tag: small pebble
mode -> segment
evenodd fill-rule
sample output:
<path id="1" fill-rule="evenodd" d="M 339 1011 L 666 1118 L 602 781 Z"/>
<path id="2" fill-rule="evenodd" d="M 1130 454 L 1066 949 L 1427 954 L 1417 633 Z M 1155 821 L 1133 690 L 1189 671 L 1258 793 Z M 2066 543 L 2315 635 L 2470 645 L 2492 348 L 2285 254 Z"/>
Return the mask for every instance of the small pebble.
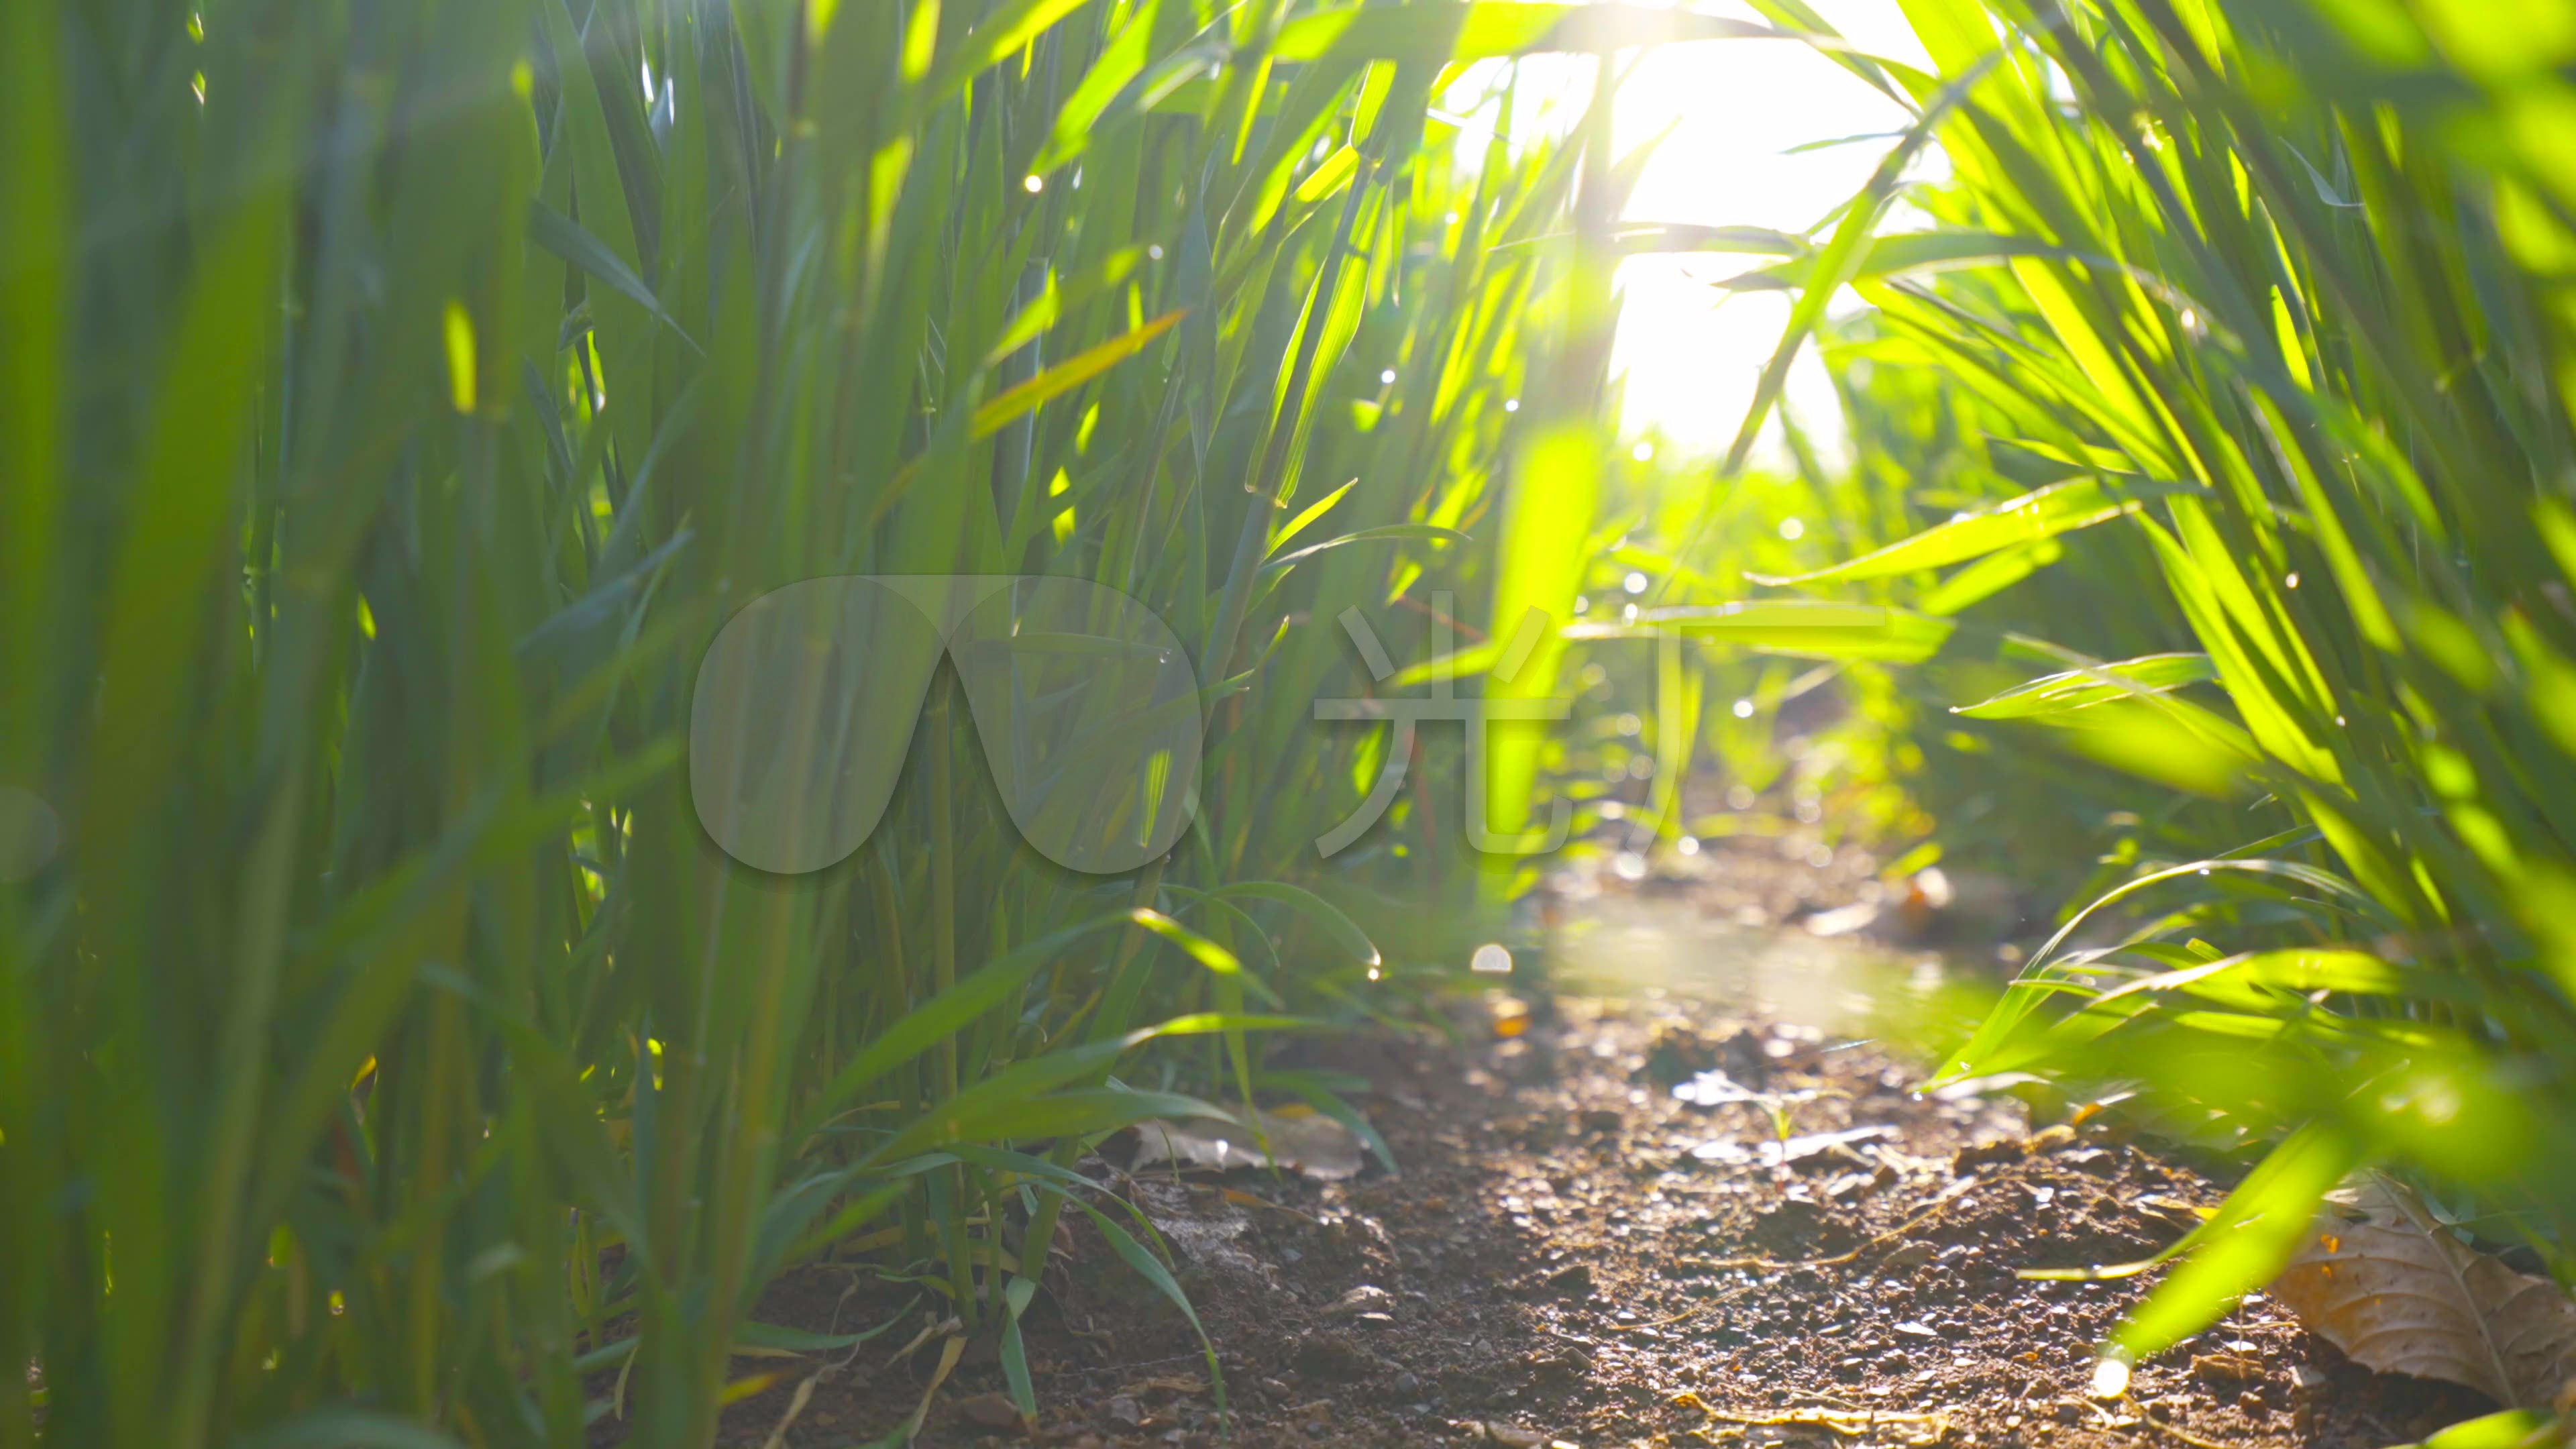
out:
<path id="1" fill-rule="evenodd" d="M 1362 1284 L 1349 1289 L 1323 1311 L 1326 1318 L 1341 1318 L 1374 1313 L 1381 1314 L 1395 1302 L 1394 1295 L 1376 1285 Z"/>

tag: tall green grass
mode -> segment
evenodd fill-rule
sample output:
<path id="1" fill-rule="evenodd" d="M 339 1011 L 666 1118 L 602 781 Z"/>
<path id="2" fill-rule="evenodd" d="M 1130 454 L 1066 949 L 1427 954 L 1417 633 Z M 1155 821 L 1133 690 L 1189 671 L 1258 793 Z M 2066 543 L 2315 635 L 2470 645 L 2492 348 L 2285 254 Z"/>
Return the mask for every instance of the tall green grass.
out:
<path id="1" fill-rule="evenodd" d="M 1259 1028 L 1362 1016 L 1451 945 L 1389 899 L 1475 901 L 1483 876 L 1424 794 L 1328 873 L 1313 846 L 1374 778 L 1376 733 L 1316 727 L 1311 701 L 1368 687 L 1333 618 L 1421 621 L 1431 589 L 1546 601 L 1546 489 L 1515 482 L 1513 402 L 1577 437 L 1606 321 L 1551 237 L 1598 233 L 1617 174 L 1579 144 L 1460 136 L 1432 103 L 1466 61 L 1604 44 L 1611 33 L 1559 7 L 1378 6 L 1326 13 L 1178 0 L 445 0 L 109 2 L 0 10 L 0 780 L 44 799 L 67 833 L 47 864 L 0 887 L 0 1359 L 27 1389 L 0 1411 L 0 1445 L 708 1443 L 724 1405 L 800 1371 L 737 1374 L 737 1346 L 846 1350 L 753 1321 L 764 1285 L 834 1244 L 918 1281 L 951 1366 L 970 1336 L 993 1335 L 1020 1406 L 1034 1403 L 1019 1338 L 1059 1216 L 1078 1211 L 1131 1267 L 1177 1297 L 1147 1231 L 1066 1173 L 1083 1145 L 1122 1123 L 1266 1091 L 1344 1111 L 1330 1078 L 1260 1071 Z M 692 812 L 684 742 L 697 659 L 728 616 L 781 583 L 841 573 L 1072 573 L 1149 604 L 1193 650 L 1209 732 L 1195 827 L 1165 860 L 1107 881 L 1050 867 L 1009 828 L 952 685 L 864 742 L 906 761 L 886 818 L 856 857 L 812 876 L 766 877 L 717 853 Z"/>
<path id="2" fill-rule="evenodd" d="M 2119 1346 L 2150 1353 L 2196 1330 L 2284 1261 L 2321 1193 L 2358 1162 L 2393 1158 L 2429 1175 L 2447 1212 L 2492 1241 L 2527 1241 L 2566 1273 L 2576 1031 L 2567 901 L 2576 866 L 2576 627 L 2566 286 L 2571 250 L 2567 59 L 2576 9 L 2361 0 L 1904 1 L 1940 77 L 1882 65 L 1948 158 L 1952 180 L 1911 189 L 1934 229 L 1884 235 L 1868 224 L 1890 187 L 1857 197 L 1825 244 L 1787 256 L 1767 278 L 1812 300 L 1849 285 L 1875 304 L 1874 337 L 1845 354 L 1847 366 L 1938 370 L 1957 406 L 1913 434 L 2033 487 L 2023 499 L 1781 583 L 1848 599 L 1874 584 L 2020 569 L 2079 527 L 2131 530 L 2152 554 L 2154 573 L 2033 580 L 2078 627 L 2171 602 L 2197 647 L 2148 659 L 2077 654 L 2036 635 L 1882 605 L 1883 634 L 1925 660 L 2053 660 L 2049 683 L 1954 703 L 1973 715 L 2092 733 L 2100 753 L 2224 803 L 2230 828 L 2198 856 L 2132 856 L 2099 898 L 2073 908 L 1948 1075 L 2041 1069 L 2098 1087 L 2140 1086 L 2162 1126 L 2217 1146 L 2277 1144 L 2129 1326 Z"/>

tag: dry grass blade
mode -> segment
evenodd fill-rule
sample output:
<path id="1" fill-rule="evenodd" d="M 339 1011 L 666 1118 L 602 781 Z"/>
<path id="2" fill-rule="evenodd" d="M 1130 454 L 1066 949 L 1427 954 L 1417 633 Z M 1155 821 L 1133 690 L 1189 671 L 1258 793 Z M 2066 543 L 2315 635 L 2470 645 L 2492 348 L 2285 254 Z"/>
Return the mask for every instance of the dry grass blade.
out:
<path id="1" fill-rule="evenodd" d="M 2549 1405 L 2576 1372 L 2576 1304 L 2554 1281 L 2521 1273 L 2459 1241 L 2407 1188 L 2374 1174 L 2335 1194 L 2273 1290 L 2306 1324 L 2368 1368 L 2464 1384 L 2510 1406 Z"/>
<path id="2" fill-rule="evenodd" d="M 1900 1442 L 1920 1444 L 1939 1443 L 1949 1435 L 1949 1420 L 1944 1413 L 1839 1408 L 1825 1405 L 1813 1405 L 1759 1414 L 1749 1414 L 1720 1409 L 1708 1404 L 1695 1393 L 1685 1392 L 1671 1400 L 1676 1407 L 1699 1410 L 1712 1421 L 1750 1427 L 1785 1428 L 1818 1428 L 1854 1440 L 1870 1438 L 1879 1430 L 1903 1426 L 1920 1430 L 1918 1436 Z"/>

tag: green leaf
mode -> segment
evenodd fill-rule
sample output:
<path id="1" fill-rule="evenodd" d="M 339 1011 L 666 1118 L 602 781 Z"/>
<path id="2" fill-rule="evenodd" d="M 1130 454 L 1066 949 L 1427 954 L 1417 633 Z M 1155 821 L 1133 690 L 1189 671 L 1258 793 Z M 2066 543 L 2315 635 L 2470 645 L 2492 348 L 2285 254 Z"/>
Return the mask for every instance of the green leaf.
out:
<path id="1" fill-rule="evenodd" d="M 2035 238 L 1978 232 L 1934 231 L 1886 234 L 1870 238 L 1845 283 L 2003 263 L 2017 257 L 2043 257 L 2061 260 L 2087 260 L 2063 248 Z M 1814 282 L 1818 270 L 1812 262 L 1766 268 L 1734 277 L 1717 284 L 1724 289 L 1739 291 L 1803 289 Z"/>
<path id="2" fill-rule="evenodd" d="M 2131 698 L 2143 693 L 2161 692 L 2216 679 L 2216 669 L 2207 654 L 2170 652 L 2040 677 L 1973 705 L 1952 707 L 1952 713 L 1979 719 L 2009 719 L 2038 717 L 2078 709 L 2109 700 Z"/>
<path id="3" fill-rule="evenodd" d="M 2284 1140 L 2229 1196 L 2210 1220 L 2194 1231 L 2185 1259 L 2114 1332 L 2111 1341 L 2137 1359 L 2149 1358 L 2219 1321 L 2243 1295 L 2269 1283 L 2289 1260 L 2323 1198 L 2365 1157 L 2363 1145 L 2338 1127 L 2313 1123 Z"/>
<path id="4" fill-rule="evenodd" d="M 1334 194 L 1356 173 L 1361 159 L 1358 149 L 1346 143 L 1321 163 L 1295 188 L 1293 195 L 1296 201 L 1306 204 L 1316 203 Z"/>
<path id="5" fill-rule="evenodd" d="M 1885 606 L 1812 600 L 1778 599 L 1647 611 L 1626 623 L 1576 623 L 1563 632 L 1568 639 L 1646 638 L 1670 628 L 1717 643 L 1802 658 L 1918 663 L 1935 655 L 1949 639 L 1955 626 L 1948 620 Z"/>
<path id="6" fill-rule="evenodd" d="M 1047 174 L 1084 152 L 1103 128 L 1148 109 L 1174 89 L 1206 74 L 1211 64 L 1221 63 L 1232 55 L 1219 21 L 1173 52 L 1148 64 L 1159 8 L 1148 4 L 1129 8 L 1129 19 L 1057 111 L 1049 141 L 1031 166 L 1036 173 Z"/>
<path id="7" fill-rule="evenodd" d="M 1867 181 L 1843 209 L 1832 236 L 1814 258 L 1810 284 L 1798 295 L 1785 328 L 1756 382 L 1754 394 L 1719 467 L 1720 476 L 1732 478 L 1741 472 L 1767 417 L 1781 396 L 1795 357 L 1826 316 L 1827 307 L 1863 261 L 1875 226 L 1899 187 L 1913 158 L 1932 141 L 1938 122 L 1978 84 L 1994 63 L 1991 58 L 1974 63 L 1948 84 L 1907 131 L 1903 139 L 1882 158 Z"/>
<path id="8" fill-rule="evenodd" d="M 1178 947 L 1187 955 L 1212 971 L 1225 975 L 1235 975 L 1241 972 L 1240 962 L 1230 951 L 1169 917 L 1148 908 L 1139 908 L 1131 912 L 1131 919 L 1138 925 Z"/>
<path id="9" fill-rule="evenodd" d="M 2076 990 L 2089 997 L 2099 993 L 2048 979 L 2051 962 L 2062 946 L 2095 915 L 2138 893 L 2169 882 L 2224 873 L 2273 878 L 2358 908 L 2379 925 L 2390 924 L 2387 912 L 2351 882 L 2302 862 L 2221 856 L 2146 871 L 2093 899 L 2063 922 L 2055 933 L 2038 949 L 1968 1043 L 1959 1049 L 1928 1085 L 1939 1086 L 2002 1068 L 1996 1063 L 2002 1047 L 2019 1036 L 2024 1023 L 2043 1002 L 2061 991 Z"/>
<path id="10" fill-rule="evenodd" d="M 1274 555 L 1314 522 L 1331 509 L 1357 485 L 1358 480 L 1354 478 L 1313 502 L 1274 535 L 1265 556 Z"/>
<path id="11" fill-rule="evenodd" d="M 1387 683 L 1393 688 L 1407 688 L 1437 679 L 1460 680 L 1491 671 L 1505 655 L 1508 640 L 1490 640 L 1406 666 L 1393 675 Z"/>
<path id="12" fill-rule="evenodd" d="M 891 1318 L 871 1329 L 845 1334 L 826 1334 L 746 1319 L 736 1327 L 733 1340 L 737 1345 L 799 1353 L 818 1353 L 846 1349 L 878 1337 L 903 1320 Z"/>
<path id="13" fill-rule="evenodd" d="M 1052 328 L 1064 315 L 1090 303 L 1127 281 L 1147 257 L 1142 247 L 1129 245 L 1115 250 L 1096 267 L 1070 280 L 1061 280 L 1049 270 L 1043 292 L 1018 313 L 985 355 L 983 365 L 988 369 L 1000 366 L 1008 357 Z"/>
<path id="14" fill-rule="evenodd" d="M 1120 1260 L 1181 1311 L 1200 1339 L 1220 1414 L 1226 1409 L 1226 1390 L 1213 1347 L 1188 1297 L 1163 1263 L 1110 1218 L 1081 1199 L 1067 1198 L 1093 1221 Z"/>
<path id="15" fill-rule="evenodd" d="M 1264 1074 L 1264 1082 L 1269 1086 L 1295 1093 L 1322 1114 L 1346 1127 L 1378 1160 L 1390 1176 L 1400 1175 L 1399 1167 L 1389 1145 L 1367 1118 L 1342 1097 L 1307 1072 L 1272 1070 Z"/>
<path id="16" fill-rule="evenodd" d="M 1733 253 L 1796 257 L 1812 252 L 1811 245 L 1797 236 L 1767 228 L 1650 222 L 1623 222 L 1611 240 L 1619 255 L 1698 253 Z M 1541 238 L 1514 245 L 1530 245 L 1555 238 Z"/>
<path id="17" fill-rule="evenodd" d="M 2084 478 L 2051 485 L 2012 499 L 1988 511 L 1953 520 L 1841 564 L 1803 574 L 1783 576 L 1747 574 L 1748 581 L 1762 586 L 1781 586 L 1861 580 L 1948 566 L 2014 546 L 2096 525 L 2134 512 L 2140 501 L 2133 487 L 2110 484 L 2099 478 Z"/>
<path id="18" fill-rule="evenodd" d="M 989 1081 L 947 1103 L 937 1105 L 879 1152 L 886 1158 L 896 1158 L 952 1143 L 1085 1137 L 1157 1118 L 1207 1118 L 1240 1126 L 1238 1117 L 1201 1099 L 1177 1093 L 1144 1091 L 1113 1087 L 1077 1088 L 1031 1096 L 1016 1092 L 984 1092 Z"/>
<path id="19" fill-rule="evenodd" d="M 2142 697 L 2110 699 L 2031 722 L 2049 730 L 2049 744 L 2168 787 L 2213 799 L 2236 799 L 2246 795 L 2258 757 L 2249 738 L 2238 727 L 2193 703 L 2166 695 L 2150 694 Z"/>
<path id="20" fill-rule="evenodd" d="M 1702 39 L 1761 39 L 1797 42 L 1795 34 L 1743 21 L 1679 10 L 1616 4 L 1554 4 L 1485 0 L 1463 4 L 1434 2 L 1408 5 L 1348 5 L 1314 11 L 1292 18 L 1280 31 L 1272 48 L 1276 60 L 1315 61 L 1329 54 L 1381 61 L 1411 61 L 1434 65 L 1548 51 L 1600 52 Z"/>
<path id="21" fill-rule="evenodd" d="M 650 287 L 605 244 L 574 220 L 554 210 L 541 199 L 532 197 L 528 204 L 528 237 L 556 256 L 606 284 L 637 304 L 695 350 L 704 351 L 665 309 Z"/>
<path id="22" fill-rule="evenodd" d="M 1426 523 L 1396 523 L 1367 528 L 1310 545 L 1290 553 L 1272 558 L 1262 565 L 1263 571 L 1270 573 L 1283 572 L 1305 559 L 1355 543 L 1392 540 L 1423 540 L 1451 544 L 1466 544 L 1474 542 L 1468 536 L 1453 529 Z"/>
<path id="23" fill-rule="evenodd" d="M 1231 883 L 1211 893 L 1222 898 L 1250 898 L 1272 901 L 1307 917 L 1355 958 L 1368 965 L 1379 965 L 1381 958 L 1375 944 L 1349 917 L 1318 895 L 1302 887 L 1280 881 L 1245 881 Z"/>
<path id="24" fill-rule="evenodd" d="M 2565 1441 L 2566 1420 L 2537 1410 L 2515 1409 L 2490 1414 L 2452 1424 L 2425 1439 L 2396 1449 L 2551 1449 Z"/>
<path id="25" fill-rule="evenodd" d="M 1937 616 L 1952 616 L 2017 584 L 2063 558 L 2064 545 L 2052 538 L 2001 550 L 1960 568 L 1919 601 L 1920 612 Z"/>
<path id="26" fill-rule="evenodd" d="M 1186 312 L 1175 310 L 1108 341 L 1089 348 L 992 398 L 973 411 L 969 432 L 974 439 L 990 436 L 1009 422 L 1086 383 L 1143 350 L 1182 319 Z"/>
<path id="27" fill-rule="evenodd" d="M 2096 998 L 2096 1005 L 2135 995 L 2180 991 L 2254 1010 L 2278 1010 L 2283 1002 L 2282 993 L 2301 995 L 2320 991 L 2364 995 L 2459 1001 L 2473 1000 L 2473 992 L 2452 975 L 2395 964 L 2367 951 L 2350 948 L 2289 948 L 2245 953 L 2134 980 Z"/>
<path id="28" fill-rule="evenodd" d="M 969 80 L 1026 47 L 1035 38 L 1082 6 L 1088 0 L 1001 0 L 963 41 L 939 57 L 922 90 L 932 103 L 944 100 Z M 843 0 L 854 11 L 862 7 Z"/>
<path id="29" fill-rule="evenodd" d="M 1027 1362 L 1020 1322 L 1038 1287 L 1036 1280 L 1028 1275 L 1033 1269 L 1023 1261 L 1022 1273 L 1011 1280 L 1005 1289 L 1004 1318 L 1000 1355 L 1010 1398 L 1020 1414 L 1025 1429 L 1034 1432 L 1038 1411 L 1033 1383 Z M 1038 1244 L 1035 1249 L 1041 1253 L 1046 1252 L 1047 1244 Z"/>
<path id="30" fill-rule="evenodd" d="M 901 1064 L 913 1060 L 997 1007 L 1041 968 L 1061 958 L 1065 949 L 1086 937 L 1130 922 L 1127 913 L 1116 913 L 1060 930 L 1014 949 L 889 1025 L 878 1037 L 837 1072 L 809 1109 L 809 1122 L 818 1123 L 858 1098 L 858 1093 Z"/>

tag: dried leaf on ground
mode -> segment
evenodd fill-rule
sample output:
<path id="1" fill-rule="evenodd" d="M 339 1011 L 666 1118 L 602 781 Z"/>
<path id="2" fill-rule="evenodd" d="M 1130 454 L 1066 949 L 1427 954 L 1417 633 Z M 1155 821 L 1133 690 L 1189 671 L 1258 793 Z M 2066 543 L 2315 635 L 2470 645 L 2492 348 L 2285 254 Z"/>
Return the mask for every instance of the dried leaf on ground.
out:
<path id="1" fill-rule="evenodd" d="M 959 1401 L 957 1408 L 960 1416 L 971 1423 L 988 1428 L 1006 1428 L 1018 1425 L 1022 1421 L 1019 1411 L 1006 1395 L 998 1393 L 982 1393 Z"/>
<path id="2" fill-rule="evenodd" d="M 2333 1194 L 2273 1290 L 2307 1325 L 2367 1368 L 2464 1384 L 2508 1405 L 2548 1405 L 2576 1372 L 2576 1305 L 2555 1282 L 2521 1273 L 2457 1240 L 2411 1191 L 2374 1173 Z"/>
<path id="3" fill-rule="evenodd" d="M 1374 1285 L 1362 1284 L 1352 1288 L 1322 1311 L 1326 1318 L 1345 1318 L 1372 1312 L 1384 1312 L 1392 1309 L 1396 1302 L 1394 1295 Z"/>
<path id="4" fill-rule="evenodd" d="M 1362 1164 L 1362 1146 L 1352 1131 L 1337 1120 L 1305 1109 L 1290 1106 L 1276 1111 L 1256 1110 L 1252 1115 L 1260 1134 L 1213 1122 L 1149 1121 L 1138 1125 L 1139 1146 L 1131 1167 L 1137 1171 L 1160 1162 L 1219 1169 L 1270 1166 L 1275 1161 L 1318 1180 L 1337 1181 L 1356 1176 Z M 1272 1152 L 1265 1154 L 1260 1143 L 1266 1138 Z"/>

